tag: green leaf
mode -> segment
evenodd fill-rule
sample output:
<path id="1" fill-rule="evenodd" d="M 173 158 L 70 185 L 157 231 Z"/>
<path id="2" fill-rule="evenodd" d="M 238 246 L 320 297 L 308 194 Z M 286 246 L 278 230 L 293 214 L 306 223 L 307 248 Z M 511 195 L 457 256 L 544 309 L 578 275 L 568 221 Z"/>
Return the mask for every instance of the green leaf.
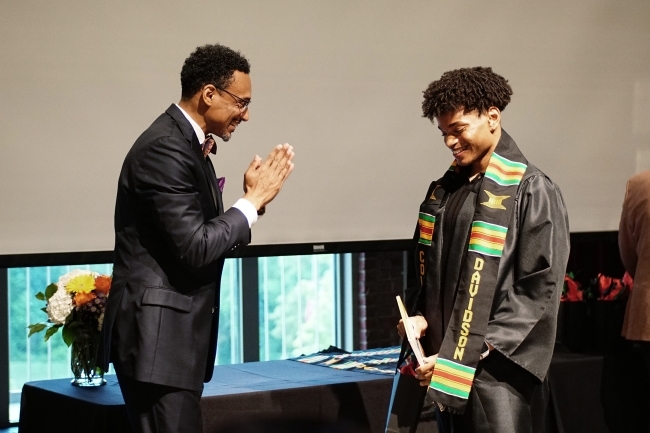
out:
<path id="1" fill-rule="evenodd" d="M 40 292 L 38 292 L 35 296 L 35 298 L 39 300 L 44 301 L 46 300 L 45 295 L 44 293 Z"/>
<path id="2" fill-rule="evenodd" d="M 63 340 L 68 347 L 71 346 L 74 341 L 76 337 L 76 334 L 74 330 L 75 327 L 73 326 L 64 325 L 62 331 L 62 336 Z"/>
<path id="3" fill-rule="evenodd" d="M 28 337 L 30 337 L 34 334 L 43 331 L 47 326 L 48 325 L 41 323 L 37 323 L 39 324 L 33 324 L 28 326 L 28 328 L 30 331 L 28 335 Z"/>
<path id="4" fill-rule="evenodd" d="M 52 283 L 53 284 L 48 285 L 45 291 L 45 297 L 48 301 L 52 296 L 57 291 L 58 287 L 56 284 Z"/>
<path id="5" fill-rule="evenodd" d="M 57 325 L 50 327 L 46 332 L 44 337 L 44 341 L 48 341 L 50 337 L 56 333 L 61 326 L 62 325 Z"/>
<path id="6" fill-rule="evenodd" d="M 73 308 L 71 312 L 66 318 L 64 325 L 69 327 L 76 328 L 80 326 L 81 324 L 79 314 L 80 313 Z"/>
<path id="7" fill-rule="evenodd" d="M 47 307 L 44 307 L 40 309 L 42 311 L 46 313 L 47 315 Z"/>

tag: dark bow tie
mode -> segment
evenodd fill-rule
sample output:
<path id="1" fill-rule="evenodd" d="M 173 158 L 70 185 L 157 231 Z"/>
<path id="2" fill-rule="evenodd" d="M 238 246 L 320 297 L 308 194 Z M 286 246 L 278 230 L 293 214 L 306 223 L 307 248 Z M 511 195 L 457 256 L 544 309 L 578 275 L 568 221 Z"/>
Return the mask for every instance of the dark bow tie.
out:
<path id="1" fill-rule="evenodd" d="M 207 157 L 209 153 L 216 154 L 217 148 L 214 138 L 211 136 L 207 136 L 205 140 L 201 146 L 202 147 L 203 157 Z"/>

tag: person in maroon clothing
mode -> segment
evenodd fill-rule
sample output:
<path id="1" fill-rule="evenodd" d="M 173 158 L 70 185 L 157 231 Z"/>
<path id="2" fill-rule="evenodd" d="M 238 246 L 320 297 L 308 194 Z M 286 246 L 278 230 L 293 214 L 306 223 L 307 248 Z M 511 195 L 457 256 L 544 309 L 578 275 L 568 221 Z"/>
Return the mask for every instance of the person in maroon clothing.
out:
<path id="1" fill-rule="evenodd" d="M 650 383 L 650 217 L 650 171 L 644 171 L 630 178 L 627 183 L 619 227 L 618 239 L 620 254 L 624 267 L 634 280 L 633 289 L 627 302 L 622 331 L 623 338 L 633 341 L 643 360 L 643 374 L 646 384 Z M 646 429 L 650 430 L 650 410 L 645 413 Z"/>

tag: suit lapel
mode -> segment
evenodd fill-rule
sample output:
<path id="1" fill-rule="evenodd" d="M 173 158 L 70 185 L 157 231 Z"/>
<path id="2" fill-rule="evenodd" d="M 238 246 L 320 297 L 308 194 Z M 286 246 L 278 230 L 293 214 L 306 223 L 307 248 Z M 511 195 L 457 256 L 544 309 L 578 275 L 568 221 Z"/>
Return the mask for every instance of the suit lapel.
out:
<path id="1" fill-rule="evenodd" d="M 211 174 L 210 178 L 213 180 L 212 185 L 213 188 L 216 193 L 216 203 L 219 216 L 224 210 L 221 191 L 219 190 L 217 178 L 213 165 L 209 157 L 206 159 L 207 165 L 209 169 Z"/>
<path id="2" fill-rule="evenodd" d="M 215 212 L 219 215 L 223 212 L 223 206 L 221 203 L 221 195 L 219 191 L 215 173 L 210 162 L 204 157 L 200 144 L 192 126 L 175 104 L 171 104 L 166 113 L 175 119 L 180 129 L 184 136 L 188 141 L 193 152 L 198 159 L 205 175 L 208 186 L 211 194 Z"/>
<path id="3" fill-rule="evenodd" d="M 222 214 L 218 205 L 220 199 L 220 195 L 218 190 L 218 186 L 215 173 L 211 165 L 208 160 L 204 157 L 201 149 L 201 145 L 198 143 L 198 139 L 193 132 L 192 143 L 192 148 L 195 154 L 199 160 L 202 168 L 206 177 L 210 190 L 217 215 Z"/>

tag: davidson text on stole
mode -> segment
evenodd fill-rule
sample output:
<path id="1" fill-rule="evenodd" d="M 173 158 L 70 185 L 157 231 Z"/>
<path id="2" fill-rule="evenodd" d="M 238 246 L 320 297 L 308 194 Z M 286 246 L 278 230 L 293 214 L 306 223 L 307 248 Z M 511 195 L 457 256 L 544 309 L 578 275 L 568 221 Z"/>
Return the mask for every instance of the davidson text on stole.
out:
<path id="1" fill-rule="evenodd" d="M 454 359 L 461 361 L 464 353 L 464 349 L 467 343 L 467 337 L 469 334 L 473 317 L 472 307 L 474 298 L 478 293 L 481 275 L 480 272 L 483 268 L 484 262 L 483 258 L 477 257 L 475 261 L 474 268 L 475 272 L 472 275 L 469 288 L 469 292 L 470 296 L 467 307 L 464 312 L 461 327 L 460 336 L 458 339 L 457 346 L 454 352 Z"/>

